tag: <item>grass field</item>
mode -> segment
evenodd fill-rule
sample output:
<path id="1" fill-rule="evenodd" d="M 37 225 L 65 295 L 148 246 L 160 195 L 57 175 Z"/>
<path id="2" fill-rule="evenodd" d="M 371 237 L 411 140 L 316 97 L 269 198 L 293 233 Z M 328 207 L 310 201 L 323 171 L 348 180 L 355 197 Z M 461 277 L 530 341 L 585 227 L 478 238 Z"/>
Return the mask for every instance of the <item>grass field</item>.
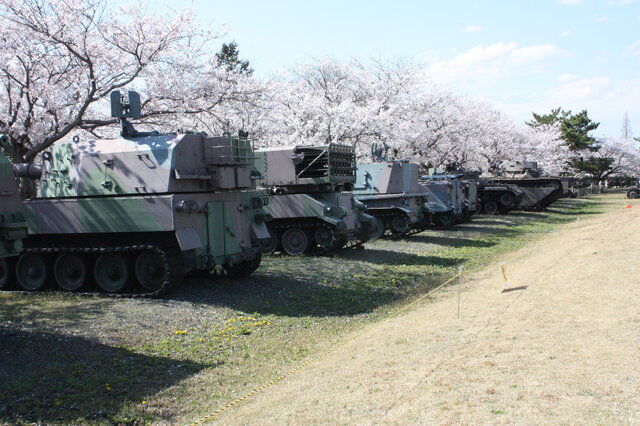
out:
<path id="1" fill-rule="evenodd" d="M 265 259 L 257 272 L 245 280 L 191 281 L 164 300 L 111 299 L 50 293 L 40 294 L 0 293 L 0 348 L 3 360 L 0 370 L 0 422 L 87 423 L 173 421 L 198 418 L 262 385 L 356 330 L 379 319 L 455 274 L 460 267 L 469 269 L 488 264 L 562 224 L 616 208 L 623 200 L 619 193 L 585 199 L 557 201 L 547 212 L 518 212 L 499 217 L 477 216 L 471 222 L 446 231 L 429 231 L 397 241 L 387 240 L 372 242 L 363 250 L 345 251 L 335 256 L 294 258 L 279 256 Z"/>

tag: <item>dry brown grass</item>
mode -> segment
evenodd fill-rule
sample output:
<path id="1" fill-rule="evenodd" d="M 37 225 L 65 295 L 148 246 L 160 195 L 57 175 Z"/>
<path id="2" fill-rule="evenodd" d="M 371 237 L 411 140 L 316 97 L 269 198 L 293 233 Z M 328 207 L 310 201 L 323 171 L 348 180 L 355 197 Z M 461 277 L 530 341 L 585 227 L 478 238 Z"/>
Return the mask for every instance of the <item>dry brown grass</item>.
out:
<path id="1" fill-rule="evenodd" d="M 627 200 L 614 200 L 621 205 L 611 213 L 577 221 L 505 257 L 511 286 L 528 286 L 526 290 L 503 293 L 497 266 L 466 277 L 463 283 L 461 319 L 456 318 L 457 288 L 449 287 L 429 303 L 424 303 L 410 312 L 382 323 L 372 331 L 253 398 L 225 412 L 218 421 L 231 424 L 547 424 L 640 424 L 640 201 L 630 201 L 633 208 L 624 210 Z"/>

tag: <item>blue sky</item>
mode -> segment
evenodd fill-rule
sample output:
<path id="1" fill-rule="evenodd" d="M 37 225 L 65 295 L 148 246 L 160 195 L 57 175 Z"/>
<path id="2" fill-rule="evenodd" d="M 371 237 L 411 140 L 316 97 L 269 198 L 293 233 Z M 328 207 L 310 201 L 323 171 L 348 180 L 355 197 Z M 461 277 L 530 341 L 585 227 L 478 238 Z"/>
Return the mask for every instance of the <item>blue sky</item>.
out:
<path id="1" fill-rule="evenodd" d="M 226 24 L 228 31 L 221 41 L 237 41 L 243 58 L 249 59 L 258 76 L 265 76 L 315 58 L 329 56 L 344 60 L 351 58 L 409 59 L 423 64 L 436 83 L 459 94 L 486 100 L 519 122 L 530 119 L 531 111 L 546 112 L 558 106 L 575 111 L 587 109 L 591 118 L 602 123 L 595 135 L 619 136 L 625 111 L 636 136 L 640 136 L 640 0 L 440 1 L 347 1 L 237 0 L 233 1 L 187 0 L 179 4 L 195 9 L 203 23 L 214 27 Z"/>

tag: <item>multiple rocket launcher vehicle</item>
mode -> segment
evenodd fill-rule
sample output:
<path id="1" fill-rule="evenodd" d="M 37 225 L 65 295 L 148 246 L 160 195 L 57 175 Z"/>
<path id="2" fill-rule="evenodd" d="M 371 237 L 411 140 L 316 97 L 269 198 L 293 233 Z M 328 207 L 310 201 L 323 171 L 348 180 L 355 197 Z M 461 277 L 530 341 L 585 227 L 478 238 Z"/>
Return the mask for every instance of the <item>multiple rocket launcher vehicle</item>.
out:
<path id="1" fill-rule="evenodd" d="M 237 277 L 250 274 L 258 268 L 262 255 L 279 251 L 293 256 L 313 251 L 328 252 L 350 245 L 359 247 L 368 240 L 388 234 L 396 237 L 434 227 L 446 227 L 468 219 L 471 214 L 482 209 L 480 188 L 474 180 L 463 180 L 458 176 L 419 177 L 419 165 L 398 160 L 357 165 L 353 147 L 335 144 L 254 150 L 247 135 L 214 137 L 197 134 L 162 134 L 136 131 L 128 120 L 141 116 L 139 95 L 131 91 L 126 99 L 117 91 L 111 94 L 112 113 L 121 123 L 120 138 L 81 141 L 75 136 L 72 143 L 61 143 L 43 154 L 42 166 L 24 164 L 12 165 L 0 153 L 0 289 L 9 288 L 16 281 L 23 290 L 38 291 L 54 285 L 65 291 L 81 291 L 93 287 L 110 294 L 126 293 L 130 296 L 160 296 L 181 282 L 184 274 Z M 39 180 L 38 195 L 21 203 L 14 176 Z"/>

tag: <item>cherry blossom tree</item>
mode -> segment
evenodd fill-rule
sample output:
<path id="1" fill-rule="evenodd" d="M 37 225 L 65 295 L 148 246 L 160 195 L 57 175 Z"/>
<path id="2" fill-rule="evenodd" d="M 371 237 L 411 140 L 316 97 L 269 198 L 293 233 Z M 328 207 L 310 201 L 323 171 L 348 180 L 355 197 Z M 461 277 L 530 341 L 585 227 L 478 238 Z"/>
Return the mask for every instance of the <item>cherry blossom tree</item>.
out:
<path id="1" fill-rule="evenodd" d="M 189 10 L 166 17 L 148 12 L 142 3 L 116 8 L 105 0 L 0 0 L 0 87 L 3 92 L 0 98 L 0 131 L 8 136 L 10 143 L 2 147 L 14 162 L 32 161 L 38 153 L 74 132 L 87 132 L 95 134 L 116 120 L 108 116 L 109 108 L 106 99 L 113 90 L 121 88 L 139 90 L 144 101 L 142 121 L 162 128 L 198 125 L 202 128 L 218 130 L 234 127 L 223 111 L 231 105 L 251 103 L 263 91 L 251 76 L 219 66 L 212 51 L 212 43 L 221 33 L 201 28 Z"/>

